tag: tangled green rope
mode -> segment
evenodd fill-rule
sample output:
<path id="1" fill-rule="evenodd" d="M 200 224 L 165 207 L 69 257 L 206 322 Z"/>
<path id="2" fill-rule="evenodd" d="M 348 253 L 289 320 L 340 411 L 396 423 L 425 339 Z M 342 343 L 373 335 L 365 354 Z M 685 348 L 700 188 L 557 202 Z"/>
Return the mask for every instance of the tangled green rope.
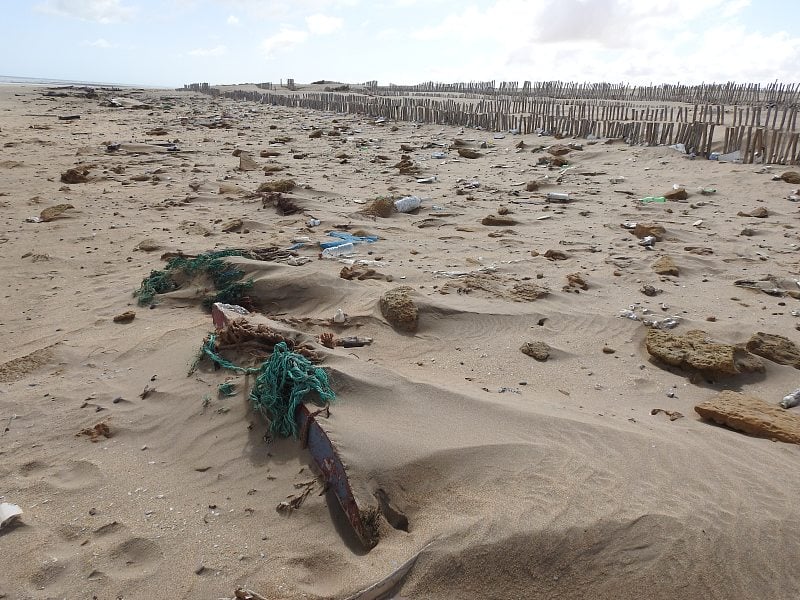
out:
<path id="1" fill-rule="evenodd" d="M 152 304 L 156 295 L 178 290 L 180 286 L 177 277 L 191 278 L 199 274 L 207 274 L 218 292 L 203 299 L 204 306 L 209 307 L 215 302 L 235 304 L 241 299 L 245 291 L 253 286 L 252 280 L 241 282 L 244 272 L 222 259 L 229 256 L 244 256 L 248 252 L 238 249 L 228 250 L 212 251 L 201 254 L 194 258 L 178 256 L 170 260 L 163 270 L 153 270 L 150 275 L 143 280 L 139 289 L 134 293 L 140 306 Z"/>
<path id="2" fill-rule="evenodd" d="M 270 421 L 269 430 L 272 435 L 284 437 L 292 436 L 297 438 L 299 433 L 295 413 L 298 407 L 310 392 L 316 392 L 311 401 L 322 408 L 335 400 L 335 394 L 329 385 L 328 376 L 325 370 L 314 366 L 307 358 L 290 350 L 285 342 L 277 343 L 270 358 L 258 367 L 248 368 L 238 366 L 217 354 L 214 348 L 216 336 L 211 333 L 203 346 L 203 353 L 221 367 L 245 374 L 257 374 L 253 388 L 250 393 L 249 398 L 254 410 L 258 410 Z"/>

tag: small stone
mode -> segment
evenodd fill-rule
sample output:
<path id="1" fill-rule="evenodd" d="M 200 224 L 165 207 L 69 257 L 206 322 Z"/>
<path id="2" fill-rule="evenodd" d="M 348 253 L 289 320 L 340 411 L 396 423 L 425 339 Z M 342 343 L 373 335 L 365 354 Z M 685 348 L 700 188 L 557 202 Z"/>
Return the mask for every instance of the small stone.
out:
<path id="1" fill-rule="evenodd" d="M 467 148 L 458 148 L 458 153 L 461 157 L 469 159 L 476 159 L 484 155 L 475 150 Z"/>
<path id="2" fill-rule="evenodd" d="M 564 252 L 559 250 L 549 249 L 544 253 L 544 257 L 548 259 L 553 261 L 562 260 L 566 260 L 569 256 Z"/>
<path id="3" fill-rule="evenodd" d="M 684 200 L 688 199 L 688 194 L 683 186 L 678 188 L 670 190 L 662 195 L 665 199 L 675 201 Z"/>
<path id="4" fill-rule="evenodd" d="M 41 211 L 39 218 L 41 222 L 47 222 L 52 220 L 61 215 L 67 210 L 74 209 L 73 205 L 66 203 L 48 207 Z"/>
<path id="5" fill-rule="evenodd" d="M 154 240 L 150 238 L 146 238 L 139 243 L 135 248 L 137 250 L 148 252 L 157 250 L 161 248 L 160 244 Z"/>
<path id="6" fill-rule="evenodd" d="M 780 177 L 784 182 L 792 184 L 800 184 L 800 172 L 792 171 L 788 171 L 783 173 Z"/>
<path id="7" fill-rule="evenodd" d="M 501 215 L 496 215 L 490 214 L 483 218 L 481 222 L 483 225 L 490 226 L 512 226 L 518 224 L 518 221 L 510 217 Z"/>
<path id="8" fill-rule="evenodd" d="M 86 168 L 80 169 L 76 168 L 72 168 L 61 174 L 60 178 L 61 182 L 69 184 L 85 183 L 89 181 L 88 176 L 89 170 Z"/>
<path id="9" fill-rule="evenodd" d="M 759 207 L 749 212 L 739 211 L 736 216 L 746 217 L 765 218 L 769 216 L 768 210 L 764 207 Z"/>
<path id="10" fill-rule="evenodd" d="M 553 156 L 563 156 L 567 154 L 571 151 L 571 148 L 562 144 L 557 144 L 550 146 L 546 151 Z"/>
<path id="11" fill-rule="evenodd" d="M 749 228 L 745 228 L 740 232 L 740 236 L 750 237 L 754 236 L 757 232 L 753 229 Z"/>
<path id="12" fill-rule="evenodd" d="M 520 348 L 521 352 L 539 361 L 543 362 L 547 360 L 552 352 L 552 348 L 544 342 L 538 341 L 534 342 L 525 342 Z"/>
<path id="13" fill-rule="evenodd" d="M 241 153 L 239 157 L 240 161 L 239 168 L 240 171 L 254 171 L 260 168 L 258 164 L 249 154 L 245 153 Z"/>
<path id="14" fill-rule="evenodd" d="M 136 315 L 135 311 L 130 310 L 122 313 L 113 317 L 113 322 L 121 324 L 126 324 L 131 322 L 135 319 Z"/>
<path id="15" fill-rule="evenodd" d="M 668 256 L 662 256 L 653 263 L 652 267 L 655 273 L 660 275 L 679 276 L 679 269 L 672 259 Z"/>
<path id="16" fill-rule="evenodd" d="M 656 239 L 654 241 L 662 241 L 666 232 L 664 227 L 655 223 L 637 223 L 633 230 L 635 236 L 640 239 L 650 236 Z"/>
<path id="17" fill-rule="evenodd" d="M 608 346 L 604 346 L 602 349 L 602 352 L 606 354 L 613 354 L 617 351 L 616 350 Z"/>
<path id="18" fill-rule="evenodd" d="M 573 273 L 566 276 L 567 282 L 567 287 L 578 288 L 585 291 L 589 289 L 588 283 L 586 281 L 580 273 Z"/>
<path id="19" fill-rule="evenodd" d="M 407 286 L 400 286 L 384 293 L 381 297 L 379 302 L 382 315 L 395 328 L 403 331 L 412 332 L 417 331 L 418 321 L 418 310 L 410 295 L 412 288 Z"/>
<path id="20" fill-rule="evenodd" d="M 199 575 L 203 573 L 206 569 L 204 565 L 200 564 L 194 569 L 194 573 L 197 575 Z"/>
<path id="21" fill-rule="evenodd" d="M 643 294 L 649 297 L 656 296 L 660 291 L 653 286 L 648 284 L 643 286 L 640 290 Z"/>
<path id="22" fill-rule="evenodd" d="M 235 231 L 242 228 L 243 223 L 242 219 L 237 218 L 229 221 L 224 225 L 222 227 L 222 231 L 227 233 Z"/>

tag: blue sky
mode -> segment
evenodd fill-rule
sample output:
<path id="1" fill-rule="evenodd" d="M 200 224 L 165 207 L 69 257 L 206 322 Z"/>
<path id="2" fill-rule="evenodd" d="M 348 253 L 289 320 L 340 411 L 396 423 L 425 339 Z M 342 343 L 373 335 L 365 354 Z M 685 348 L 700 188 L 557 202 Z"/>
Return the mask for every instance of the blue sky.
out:
<path id="1" fill-rule="evenodd" d="M 320 79 L 355 82 L 377 79 L 381 84 L 478 80 L 530 80 L 603 81 L 641 83 L 721 81 L 800 82 L 800 11 L 795 0 L 207 0 L 5 0 L 0 41 L 0 75 L 9 75 L 177 87 L 190 82 L 227 83 L 277 81 L 291 77 L 302 83 Z"/>

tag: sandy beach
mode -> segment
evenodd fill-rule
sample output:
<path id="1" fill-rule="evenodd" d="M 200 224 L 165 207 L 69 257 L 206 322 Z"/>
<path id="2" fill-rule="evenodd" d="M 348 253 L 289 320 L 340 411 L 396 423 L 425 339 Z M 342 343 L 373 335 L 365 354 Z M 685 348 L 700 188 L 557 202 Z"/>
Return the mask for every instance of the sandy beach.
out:
<path id="1" fill-rule="evenodd" d="M 2 85 L 0 89 L 0 264 L 5 282 L 0 311 L 5 350 L 0 361 L 0 501 L 19 505 L 24 515 L 0 530 L 0 598 L 231 598 L 239 585 L 271 599 L 378 598 L 357 594 L 419 556 L 391 597 L 409 599 L 735 599 L 800 597 L 797 445 L 746 434 L 701 418 L 694 407 L 730 389 L 774 404 L 800 386 L 800 354 L 781 363 L 743 348 L 758 332 L 800 343 L 800 276 L 797 185 L 779 177 L 800 167 L 692 159 L 669 147 L 630 146 L 618 139 L 559 139 L 263 105 L 171 90 L 118 90 Z M 144 279 L 178 253 L 269 248 L 271 259 L 225 258 L 244 273 L 252 323 L 263 323 L 313 352 L 328 375 L 337 400 L 317 420 L 341 455 L 360 508 L 375 513 L 376 546 L 359 545 L 299 440 L 268 437 L 268 423 L 247 401 L 255 378 L 196 359 L 214 324 L 203 303 L 210 281 L 194 277 L 142 306 L 134 294 Z M 647 350 L 696 330 L 742 359 L 725 372 L 690 368 L 685 359 L 671 365 Z M 418 315 L 408 329 L 388 320 L 380 298 L 399 287 Z M 319 256 L 329 232 L 378 237 L 339 259 Z M 377 216 L 375 200 L 420 197 L 420 209 Z M 327 347 L 319 341 L 324 333 L 372 339 L 365 347 Z M 282 194 L 298 211 L 282 210 L 262 183 L 293 182 Z M 238 365 L 257 366 L 265 357 L 241 350 L 222 353 Z M 788 423 L 800 436 L 800 408 L 789 408 Z M 675 200 L 641 202 L 673 193 L 685 189 Z M 296 510 L 275 508 L 302 495 Z"/>

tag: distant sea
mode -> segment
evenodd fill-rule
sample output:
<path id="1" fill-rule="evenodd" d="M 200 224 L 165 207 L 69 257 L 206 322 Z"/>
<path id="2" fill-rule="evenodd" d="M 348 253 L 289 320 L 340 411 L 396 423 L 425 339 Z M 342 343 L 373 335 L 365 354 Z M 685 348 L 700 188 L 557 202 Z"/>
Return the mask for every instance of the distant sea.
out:
<path id="1" fill-rule="evenodd" d="M 118 83 L 98 82 L 70 80 L 13 76 L 0 75 L 0 85 L 66 85 L 89 86 L 123 87 L 156 88 L 161 88 L 162 86 L 123 84 Z"/>

